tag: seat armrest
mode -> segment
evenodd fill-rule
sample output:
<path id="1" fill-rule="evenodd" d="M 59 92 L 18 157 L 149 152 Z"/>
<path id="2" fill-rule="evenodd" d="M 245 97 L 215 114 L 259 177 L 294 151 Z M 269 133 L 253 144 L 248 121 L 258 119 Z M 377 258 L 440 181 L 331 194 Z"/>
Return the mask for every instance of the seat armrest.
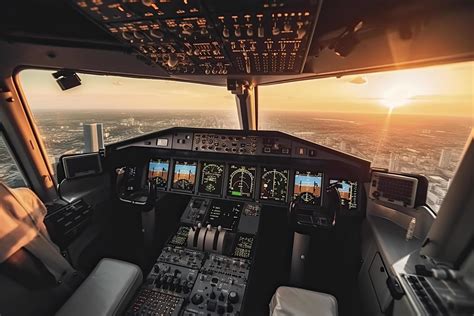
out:
<path id="1" fill-rule="evenodd" d="M 102 259 L 91 273 L 75 292 L 58 311 L 56 315 L 61 316 L 90 315 L 101 316 L 118 315 L 123 312 L 132 297 L 142 282 L 143 276 L 139 267 L 133 264 L 113 259 Z"/>

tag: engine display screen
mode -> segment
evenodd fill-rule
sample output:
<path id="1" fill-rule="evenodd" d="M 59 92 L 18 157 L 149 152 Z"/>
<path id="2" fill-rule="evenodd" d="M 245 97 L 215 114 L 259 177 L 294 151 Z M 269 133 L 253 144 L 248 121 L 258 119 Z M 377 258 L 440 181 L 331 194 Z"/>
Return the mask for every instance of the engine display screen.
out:
<path id="1" fill-rule="evenodd" d="M 221 226 L 223 229 L 232 230 L 236 229 L 239 222 L 240 217 L 243 207 L 243 203 L 225 200 L 213 200 L 209 210 L 208 215 L 206 221 L 206 225 L 209 224 L 213 227 Z"/>
<path id="2" fill-rule="evenodd" d="M 196 177 L 197 164 L 196 162 L 182 161 L 177 161 L 175 162 L 172 188 L 185 191 L 193 191 L 194 189 Z"/>
<path id="3" fill-rule="evenodd" d="M 156 185 L 157 188 L 166 188 L 167 182 L 168 182 L 169 166 L 169 161 L 170 160 L 166 159 L 155 158 L 150 160 L 148 170 L 148 180 L 150 181 L 154 181 Z"/>
<path id="4" fill-rule="evenodd" d="M 201 174 L 198 189 L 200 193 L 217 195 L 221 194 L 223 183 L 224 165 L 219 163 L 206 162 L 202 162 Z"/>
<path id="5" fill-rule="evenodd" d="M 319 172 L 307 171 L 298 171 L 298 169 L 295 173 L 294 192 L 294 199 L 299 200 L 305 204 L 316 205 L 320 205 L 321 201 L 321 197 L 322 183 L 323 174 Z"/>
<path id="6" fill-rule="evenodd" d="M 339 180 L 331 179 L 330 184 L 338 183 L 337 188 L 340 198 L 342 207 L 349 210 L 357 208 L 357 192 L 358 188 L 357 186 L 357 182 L 344 180 Z"/>
<path id="7" fill-rule="evenodd" d="M 228 196 L 241 197 L 251 198 L 253 195 L 255 184 L 256 167 L 234 165 L 230 165 L 229 170 L 229 183 L 227 193 Z"/>

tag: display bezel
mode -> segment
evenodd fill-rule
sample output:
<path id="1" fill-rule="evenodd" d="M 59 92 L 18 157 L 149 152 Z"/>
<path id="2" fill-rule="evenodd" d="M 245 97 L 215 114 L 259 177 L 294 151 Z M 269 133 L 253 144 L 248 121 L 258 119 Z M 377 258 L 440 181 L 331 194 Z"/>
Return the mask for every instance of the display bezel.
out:
<path id="1" fill-rule="evenodd" d="M 290 169 L 286 168 L 282 168 L 269 166 L 260 166 L 259 168 L 260 172 L 259 179 L 259 192 L 258 199 L 261 201 L 266 201 L 280 203 L 285 203 L 288 201 L 290 185 L 290 179 L 291 173 Z M 286 172 L 286 180 L 287 178 L 285 197 L 284 199 L 275 199 L 270 197 L 266 198 L 262 197 L 263 189 L 262 184 L 263 186 L 263 177 L 266 173 L 272 171 L 276 171 L 281 173 Z"/>
<path id="2" fill-rule="evenodd" d="M 257 182 L 257 175 L 258 169 L 259 169 L 257 165 L 242 164 L 236 163 L 228 163 L 227 165 L 226 180 L 226 197 L 236 199 L 254 199 Z M 233 195 L 230 193 L 231 183 L 230 184 L 231 179 L 231 175 L 232 173 L 241 168 L 245 168 L 248 170 L 249 168 L 253 168 L 253 187 L 250 193 L 250 196 L 239 196 Z M 232 166 L 238 167 L 233 171 L 232 170 Z"/>
<path id="3" fill-rule="evenodd" d="M 303 201 L 303 204 L 309 206 L 321 206 L 323 202 L 324 191 L 325 185 L 325 176 L 323 172 L 322 171 L 305 169 L 294 169 L 293 176 L 293 186 L 292 197 L 293 201 L 298 199 L 300 194 L 296 194 L 297 181 L 296 178 L 298 175 L 305 174 L 311 174 L 314 176 L 319 176 L 320 178 L 320 192 L 319 197 L 316 198 L 319 199 L 319 202 L 311 203 L 307 203 Z"/>
<path id="4" fill-rule="evenodd" d="M 199 174 L 198 161 L 194 160 L 178 159 L 174 159 L 173 162 L 173 172 L 172 179 L 170 185 L 170 189 L 174 191 L 185 192 L 189 192 L 193 193 L 195 191 L 198 175 Z M 174 186 L 175 182 L 175 178 L 177 174 L 176 169 L 178 165 L 192 165 L 195 167 L 194 174 L 194 181 L 191 189 L 185 189 L 177 188 Z"/>
<path id="5" fill-rule="evenodd" d="M 165 190 L 167 189 L 170 176 L 171 159 L 169 158 L 163 158 L 155 157 L 149 159 L 147 167 L 147 175 L 146 179 L 149 180 L 151 179 L 150 174 L 150 165 L 152 162 L 156 162 L 158 161 L 163 162 L 167 162 L 168 167 L 167 172 L 167 173 L 164 186 L 156 186 L 156 189 L 159 190 Z"/>
<path id="6" fill-rule="evenodd" d="M 197 191 L 200 195 L 209 196 L 221 196 L 225 186 L 226 176 L 226 169 L 227 171 L 226 163 L 217 161 L 200 161 L 199 166 L 199 175 L 198 182 L 196 186 L 197 187 Z M 210 165 L 215 164 L 213 165 L 217 165 L 222 168 L 222 173 L 220 183 L 221 181 L 219 192 L 215 193 L 210 193 L 206 191 L 202 190 L 201 192 L 201 182 L 203 179 L 203 173 L 205 166 L 206 168 L 205 164 Z"/>

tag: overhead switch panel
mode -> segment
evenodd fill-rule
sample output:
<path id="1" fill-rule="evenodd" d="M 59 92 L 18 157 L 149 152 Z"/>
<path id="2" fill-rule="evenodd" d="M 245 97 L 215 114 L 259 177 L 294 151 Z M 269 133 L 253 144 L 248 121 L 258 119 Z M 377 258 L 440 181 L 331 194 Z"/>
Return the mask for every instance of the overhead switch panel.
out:
<path id="1" fill-rule="evenodd" d="M 171 74 L 223 75 L 232 74 L 297 74 L 302 71 L 317 19 L 319 2 L 312 0 L 260 1 L 247 0 L 234 2 L 218 0 L 185 0 L 177 1 L 155 0 L 73 0 L 74 5 L 110 33 L 119 41 L 129 45 L 149 62 L 160 66 Z"/>

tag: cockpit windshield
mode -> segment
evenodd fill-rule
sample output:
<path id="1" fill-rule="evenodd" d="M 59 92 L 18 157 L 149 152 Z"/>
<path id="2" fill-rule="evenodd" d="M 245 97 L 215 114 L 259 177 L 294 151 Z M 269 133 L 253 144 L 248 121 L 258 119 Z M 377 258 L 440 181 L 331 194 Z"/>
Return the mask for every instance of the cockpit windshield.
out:
<path id="1" fill-rule="evenodd" d="M 339 78 L 318 79 L 272 85 L 259 86 L 258 95 L 259 99 L 258 128 L 264 130 L 277 130 L 372 161 L 372 167 L 385 168 L 394 173 L 415 173 L 425 175 L 429 181 L 428 203 L 434 211 L 438 210 L 460 158 L 463 147 L 473 125 L 473 62 L 415 69 L 346 76 Z M 54 81 L 51 70 L 25 70 L 20 73 L 20 82 L 28 100 L 29 105 L 47 148 L 51 163 L 64 154 L 84 151 L 84 125 L 99 123 L 103 125 L 104 143 L 112 143 L 169 127 L 239 128 L 239 121 L 234 96 L 224 87 L 210 86 L 172 81 L 80 74 L 82 85 L 67 91 L 61 91 Z"/>
<path id="2" fill-rule="evenodd" d="M 425 175 L 429 181 L 428 204 L 437 212 L 446 192 L 473 124 L 473 62 L 448 65 L 334 78 L 311 80 L 259 87 L 259 129 L 279 130 L 337 150 L 370 160 L 374 168 L 383 168 L 395 173 L 412 173 Z"/>

